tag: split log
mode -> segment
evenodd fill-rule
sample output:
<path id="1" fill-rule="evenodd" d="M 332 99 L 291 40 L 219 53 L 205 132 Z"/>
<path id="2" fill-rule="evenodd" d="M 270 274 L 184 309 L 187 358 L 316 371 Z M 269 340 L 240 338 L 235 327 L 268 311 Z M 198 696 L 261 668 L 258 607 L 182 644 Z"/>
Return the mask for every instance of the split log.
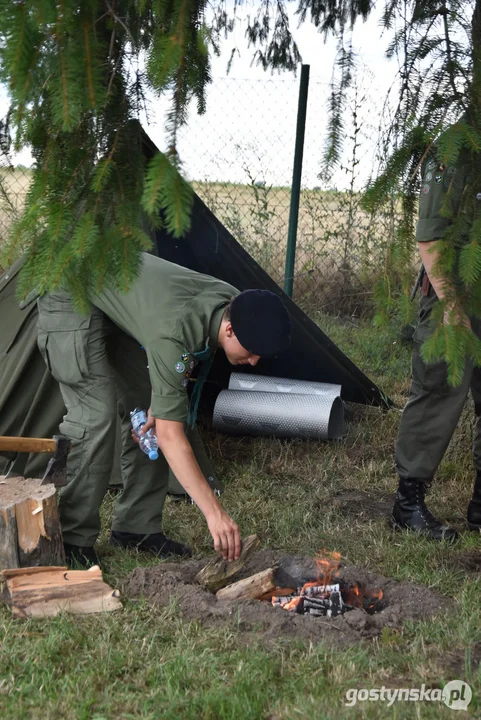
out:
<path id="1" fill-rule="evenodd" d="M 260 572 L 231 584 L 221 589 L 216 593 L 216 597 L 220 599 L 229 600 L 258 599 L 277 586 L 274 580 L 275 572 L 275 568 L 269 568 Z"/>
<path id="2" fill-rule="evenodd" d="M 6 580 L 13 616 L 22 618 L 37 617 L 52 617 L 61 612 L 69 612 L 75 614 L 88 614 L 116 610 L 122 607 L 117 590 L 113 591 L 103 580 L 101 570 L 97 565 L 87 570 L 69 570 L 65 567 L 55 567 L 21 568 L 5 570 L 1 573 Z"/>
<path id="3" fill-rule="evenodd" d="M 0 475 L 0 570 L 7 568 L 20 568 L 32 566 L 58 566 L 66 563 L 56 499 L 56 487 L 52 484 L 41 485 L 41 479 L 26 479 L 22 477 L 6 478 Z"/>
<path id="4" fill-rule="evenodd" d="M 246 562 L 261 543 L 257 535 L 252 535 L 242 540 L 242 547 L 239 559 L 229 563 L 220 556 L 207 564 L 196 576 L 195 580 L 206 589 L 212 592 L 215 592 L 228 584 L 233 577 L 243 568 Z"/>

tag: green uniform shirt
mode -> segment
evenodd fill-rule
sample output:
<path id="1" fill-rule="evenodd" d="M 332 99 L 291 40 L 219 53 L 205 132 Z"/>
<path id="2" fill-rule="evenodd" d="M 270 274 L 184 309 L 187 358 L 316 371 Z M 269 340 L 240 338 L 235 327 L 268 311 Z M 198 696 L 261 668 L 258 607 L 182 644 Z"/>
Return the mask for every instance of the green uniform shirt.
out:
<path id="1" fill-rule="evenodd" d="M 209 276 L 201 274 L 148 254 L 144 254 L 140 271 L 130 291 L 125 294 L 108 289 L 91 299 L 93 304 L 105 313 L 113 322 L 138 341 L 146 350 L 152 389 L 151 413 L 156 418 L 185 422 L 187 418 L 187 398 L 186 387 L 195 362 L 194 354 L 205 350 L 207 343 L 214 351 L 217 346 L 219 330 L 225 306 L 239 291 L 231 285 Z"/>
<path id="2" fill-rule="evenodd" d="M 422 243 L 444 238 L 459 207 L 462 191 L 465 184 L 467 167 L 461 160 L 456 167 L 448 167 L 431 155 L 424 163 L 422 171 L 422 184 L 419 203 L 419 213 L 416 231 L 416 240 Z"/>

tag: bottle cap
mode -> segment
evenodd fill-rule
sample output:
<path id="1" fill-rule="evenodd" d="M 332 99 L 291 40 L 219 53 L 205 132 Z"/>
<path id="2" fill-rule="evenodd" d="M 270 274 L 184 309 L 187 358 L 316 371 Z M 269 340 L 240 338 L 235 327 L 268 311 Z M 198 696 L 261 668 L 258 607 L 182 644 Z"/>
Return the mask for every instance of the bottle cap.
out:
<path id="1" fill-rule="evenodd" d="M 150 450 L 148 454 L 149 459 L 152 460 L 157 460 L 159 456 L 157 450 Z"/>

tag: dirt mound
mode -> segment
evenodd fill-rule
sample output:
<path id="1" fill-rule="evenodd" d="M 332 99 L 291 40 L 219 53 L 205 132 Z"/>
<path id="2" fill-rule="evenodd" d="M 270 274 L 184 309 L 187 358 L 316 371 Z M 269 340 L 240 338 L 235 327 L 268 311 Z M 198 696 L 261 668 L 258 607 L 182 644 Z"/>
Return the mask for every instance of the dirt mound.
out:
<path id="1" fill-rule="evenodd" d="M 198 619 L 205 624 L 230 625 L 235 622 L 236 628 L 246 633 L 249 638 L 254 631 L 259 641 L 267 643 L 279 639 L 318 642 L 322 640 L 337 645 L 347 646 L 358 642 L 363 638 L 372 638 L 378 636 L 384 627 L 399 628 L 404 621 L 425 618 L 450 609 L 452 601 L 437 594 L 425 587 L 405 582 L 398 582 L 353 566 L 341 564 L 339 578 L 372 589 L 383 589 L 385 605 L 381 611 L 371 615 L 360 609 L 354 609 L 336 618 L 304 616 L 273 607 L 270 603 L 258 601 L 237 601 L 219 600 L 195 583 L 195 575 L 209 560 L 174 562 L 163 563 L 153 568 L 135 568 L 124 586 L 124 595 L 132 599 L 145 598 L 155 604 L 168 605 L 175 599 L 186 619 Z M 262 550 L 255 554 L 239 577 L 246 577 L 278 563 L 280 583 L 284 580 L 293 577 L 307 581 L 317 579 L 317 569 L 313 559 L 302 556 L 286 556 L 271 550 Z"/>

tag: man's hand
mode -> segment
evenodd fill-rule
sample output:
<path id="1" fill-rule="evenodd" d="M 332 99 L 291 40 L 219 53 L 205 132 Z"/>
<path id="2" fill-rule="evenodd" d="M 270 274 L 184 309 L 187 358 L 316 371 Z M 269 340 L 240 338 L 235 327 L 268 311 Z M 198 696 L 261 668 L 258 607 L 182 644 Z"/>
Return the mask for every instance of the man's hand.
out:
<path id="1" fill-rule="evenodd" d="M 152 417 L 151 410 L 149 407 L 147 414 L 147 422 L 142 426 L 140 430 L 140 434 L 144 434 L 154 427 L 155 430 L 155 419 L 156 418 Z"/>
<path id="2" fill-rule="evenodd" d="M 213 513 L 206 516 L 208 527 L 214 541 L 214 547 L 217 552 L 221 551 L 224 559 L 230 561 L 239 558 L 241 550 L 241 540 L 239 528 L 229 515 L 219 506 Z"/>
<path id="3" fill-rule="evenodd" d="M 142 435 L 149 431 L 150 429 L 155 428 L 155 419 L 156 418 L 152 417 L 150 407 L 147 414 L 147 422 L 140 428 L 139 433 Z M 132 439 L 139 445 L 139 438 L 136 434 L 132 428 L 131 433 Z"/>
<path id="4" fill-rule="evenodd" d="M 205 517 L 217 551 L 221 551 L 225 560 L 231 561 L 240 557 L 241 547 L 241 540 L 238 526 L 223 509 L 204 477 L 197 462 L 191 446 L 185 434 L 183 423 L 176 421 L 157 419 L 155 425 L 156 435 L 159 447 L 167 461 L 173 473 Z"/>

